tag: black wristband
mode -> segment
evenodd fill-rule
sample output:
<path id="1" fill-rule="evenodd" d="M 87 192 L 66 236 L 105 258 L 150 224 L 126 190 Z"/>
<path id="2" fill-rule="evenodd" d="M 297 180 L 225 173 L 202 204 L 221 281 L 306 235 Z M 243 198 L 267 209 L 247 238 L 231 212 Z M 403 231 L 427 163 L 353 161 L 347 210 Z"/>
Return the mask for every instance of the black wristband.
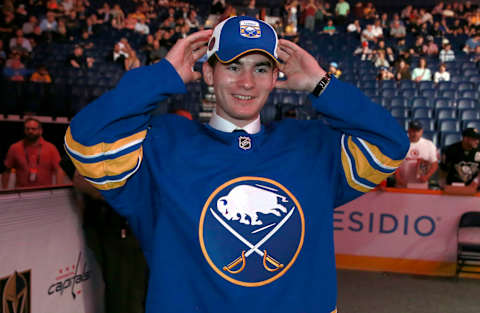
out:
<path id="1" fill-rule="evenodd" d="M 327 73 L 318 83 L 315 88 L 312 92 L 313 95 L 317 97 L 321 95 L 330 82 L 331 78 L 331 74 L 329 73 Z"/>

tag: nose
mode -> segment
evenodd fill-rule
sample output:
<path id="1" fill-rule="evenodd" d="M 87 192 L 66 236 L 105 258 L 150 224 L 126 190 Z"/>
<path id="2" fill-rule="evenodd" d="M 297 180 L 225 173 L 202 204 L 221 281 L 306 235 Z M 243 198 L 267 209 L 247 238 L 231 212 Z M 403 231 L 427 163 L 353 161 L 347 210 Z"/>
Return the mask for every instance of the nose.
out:
<path id="1" fill-rule="evenodd" d="M 243 72 L 239 78 L 239 83 L 242 88 L 247 89 L 252 89 L 254 86 L 254 77 L 252 72 L 250 71 L 243 71 Z"/>

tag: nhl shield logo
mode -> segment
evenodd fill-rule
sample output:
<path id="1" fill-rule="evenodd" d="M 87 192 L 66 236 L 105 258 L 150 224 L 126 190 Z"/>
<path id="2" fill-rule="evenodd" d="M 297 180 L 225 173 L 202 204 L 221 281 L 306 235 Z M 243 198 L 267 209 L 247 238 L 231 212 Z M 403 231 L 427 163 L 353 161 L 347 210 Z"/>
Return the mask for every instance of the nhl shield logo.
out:
<path id="1" fill-rule="evenodd" d="M 240 21 L 240 35 L 244 37 L 251 38 L 260 38 L 261 36 L 261 32 L 260 25 L 258 22 L 250 20 L 242 20 L 244 21 Z"/>
<path id="2" fill-rule="evenodd" d="M 271 283 L 285 274 L 293 265 L 303 245 L 305 226 L 303 211 L 299 203 L 292 193 L 282 185 L 275 181 L 260 177 L 239 177 L 225 183 L 219 187 L 210 195 L 203 208 L 199 225 L 199 237 L 202 251 L 207 262 L 218 275 L 230 282 L 239 285 L 249 287 L 256 287 Z"/>
<path id="3" fill-rule="evenodd" d="M 239 136 L 238 140 L 239 142 L 239 147 L 244 150 L 248 150 L 251 149 L 251 138 L 249 137 L 243 136 Z"/>

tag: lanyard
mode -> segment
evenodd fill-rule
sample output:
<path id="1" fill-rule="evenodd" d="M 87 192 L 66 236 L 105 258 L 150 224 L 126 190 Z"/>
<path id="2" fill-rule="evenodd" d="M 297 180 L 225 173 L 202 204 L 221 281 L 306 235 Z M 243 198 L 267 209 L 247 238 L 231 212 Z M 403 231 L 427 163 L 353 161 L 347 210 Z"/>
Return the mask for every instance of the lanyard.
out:
<path id="1" fill-rule="evenodd" d="M 36 156 L 32 159 L 34 159 L 35 163 L 31 162 L 30 158 L 29 158 L 25 144 L 25 142 L 23 142 L 23 145 L 25 157 L 28 167 L 31 168 L 35 169 L 38 168 L 40 162 L 40 158 L 42 146 L 43 145 L 39 144 L 32 147 L 36 148 L 37 145 L 39 149 L 35 149 L 37 153 L 36 152 Z"/>

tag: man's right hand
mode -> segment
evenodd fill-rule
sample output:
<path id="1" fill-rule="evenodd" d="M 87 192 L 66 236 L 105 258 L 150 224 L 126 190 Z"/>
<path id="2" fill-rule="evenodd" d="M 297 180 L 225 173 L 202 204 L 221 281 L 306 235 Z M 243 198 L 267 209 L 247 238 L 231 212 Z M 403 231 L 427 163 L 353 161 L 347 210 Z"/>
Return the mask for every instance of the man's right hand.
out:
<path id="1" fill-rule="evenodd" d="M 176 70 L 185 84 L 197 80 L 201 78 L 201 74 L 193 69 L 196 62 L 199 59 L 206 53 L 207 49 L 206 43 L 207 43 L 213 31 L 214 30 L 206 30 L 202 31 L 196 32 L 182 39 L 178 40 L 174 46 L 170 50 L 166 56 L 166 58 Z"/>

